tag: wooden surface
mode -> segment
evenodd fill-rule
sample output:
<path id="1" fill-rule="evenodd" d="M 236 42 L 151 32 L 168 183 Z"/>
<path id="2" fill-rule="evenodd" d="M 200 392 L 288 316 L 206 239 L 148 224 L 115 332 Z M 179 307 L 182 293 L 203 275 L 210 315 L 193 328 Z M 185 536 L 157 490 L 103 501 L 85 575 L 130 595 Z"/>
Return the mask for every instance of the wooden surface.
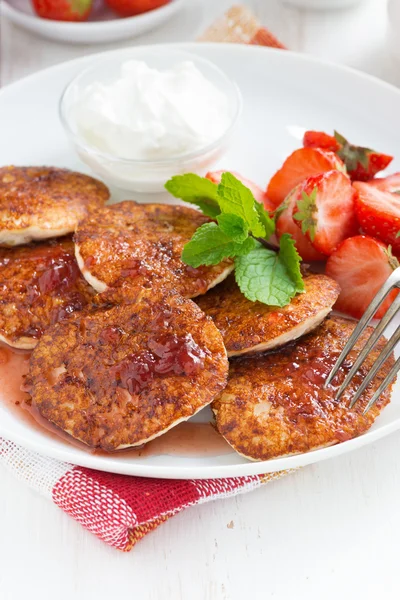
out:
<path id="1" fill-rule="evenodd" d="M 398 541 L 400 537 L 400 466 L 400 436 L 395 434 L 374 445 L 345 456 L 310 467 L 248 495 L 191 509 L 171 520 L 145 539 L 129 554 L 122 554 L 105 546 L 50 503 L 28 489 L 4 470 L 0 470 L 0 600 L 97 599 L 189 600 L 268 598 L 281 600 L 398 599 Z M 400 66 L 393 61 L 385 46 L 386 12 L 384 0 L 365 0 L 357 8 L 334 12 L 313 12 L 287 8 L 277 0 L 247 2 L 256 9 L 264 21 L 290 48 L 357 67 L 400 86 Z M 37 38 L 9 24 L 3 18 L 1 22 L 1 81 L 4 85 L 52 64 L 118 45 L 89 47 L 60 45 Z M 132 43 L 191 40 L 231 1 L 188 0 L 187 6 L 175 20 Z"/>

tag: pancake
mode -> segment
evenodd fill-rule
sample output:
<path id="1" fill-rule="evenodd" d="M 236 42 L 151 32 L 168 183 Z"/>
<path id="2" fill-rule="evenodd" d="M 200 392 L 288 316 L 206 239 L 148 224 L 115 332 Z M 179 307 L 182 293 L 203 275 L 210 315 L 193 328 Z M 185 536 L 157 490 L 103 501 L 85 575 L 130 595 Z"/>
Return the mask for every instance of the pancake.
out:
<path id="1" fill-rule="evenodd" d="M 90 302 L 94 292 L 81 275 L 74 256 L 74 246 L 70 238 L 60 240 L 55 240 L 9 249 L 0 249 L 0 340 L 16 348 L 30 349 L 34 347 L 45 329 L 51 324 L 63 318 L 72 312 L 80 310 Z"/>
<path id="2" fill-rule="evenodd" d="M 391 385 L 366 415 L 361 414 L 372 395 L 394 364 L 394 356 L 390 358 L 352 409 L 348 408 L 350 399 L 375 362 L 386 341 L 382 338 L 369 356 L 338 402 L 333 397 L 373 328 L 369 328 L 348 357 L 331 385 L 323 389 L 324 383 L 345 344 L 355 327 L 356 322 L 332 316 L 322 323 L 315 331 L 277 351 L 256 356 L 239 358 L 231 361 L 228 383 L 225 389 L 212 405 L 218 431 L 238 453 L 251 460 L 264 460 L 307 452 L 339 443 L 361 435 L 370 428 L 383 407 L 390 403 Z"/>
<path id="3" fill-rule="evenodd" d="M 74 237 L 76 246 L 75 252 L 78 263 L 85 278 L 99 293 L 107 292 L 105 299 L 116 302 L 124 300 L 140 286 L 162 285 L 175 290 L 186 298 L 194 297 L 204 293 L 224 279 L 233 269 L 233 260 L 225 260 L 216 266 L 193 268 L 183 263 L 180 258 L 184 246 L 191 238 L 196 229 L 210 220 L 195 210 L 187 207 L 158 204 L 138 204 L 129 200 L 111 206 L 105 207 L 90 215 L 80 224 Z"/>
<path id="4" fill-rule="evenodd" d="M 25 387 L 30 391 L 33 406 L 45 418 L 75 438 L 91 447 L 110 451 L 140 445 L 158 436 L 180 422 L 188 419 L 213 400 L 226 384 L 228 365 L 226 353 L 221 336 L 212 321 L 202 313 L 195 303 L 176 294 L 164 296 L 143 291 L 129 304 L 100 308 L 96 312 L 84 311 L 56 324 L 45 332 L 32 354 Z"/>
<path id="5" fill-rule="evenodd" d="M 63 169 L 51 167 L 22 167 L 8 166 L 0 168 L 0 246 L 12 246 L 24 244 L 34 240 L 42 240 L 62 236 L 74 231 L 79 220 L 85 217 L 89 212 L 103 205 L 109 197 L 109 191 L 103 183 L 89 176 Z"/>
<path id="6" fill-rule="evenodd" d="M 319 325 L 331 310 L 340 292 L 338 284 L 332 279 L 324 275 L 316 274 L 304 276 L 305 292 L 297 295 L 293 298 L 290 304 L 282 308 L 269 306 L 259 302 L 251 302 L 241 293 L 232 275 L 216 288 L 196 300 L 201 309 L 214 320 L 215 324 L 222 334 L 229 357 L 269 350 L 283 345 L 292 340 L 296 339 L 310 331 Z"/>

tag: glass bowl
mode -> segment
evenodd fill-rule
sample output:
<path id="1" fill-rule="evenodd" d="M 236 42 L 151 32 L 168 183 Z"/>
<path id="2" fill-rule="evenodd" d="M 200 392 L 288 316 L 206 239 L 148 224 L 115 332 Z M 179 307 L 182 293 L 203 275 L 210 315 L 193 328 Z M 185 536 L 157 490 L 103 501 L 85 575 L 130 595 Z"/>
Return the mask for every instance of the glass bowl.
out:
<path id="1" fill-rule="evenodd" d="M 227 149 L 233 133 L 238 122 L 242 107 L 242 98 L 238 85 L 213 63 L 194 54 L 173 49 L 166 51 L 165 48 L 158 50 L 154 48 L 144 48 L 116 51 L 96 60 L 79 74 L 68 84 L 61 97 L 60 104 L 60 119 L 79 156 L 94 172 L 108 183 L 124 190 L 145 193 L 158 193 L 164 190 L 164 183 L 174 175 L 190 172 L 202 174 L 221 158 Z M 104 152 L 89 144 L 79 131 L 73 116 L 74 108 L 79 101 L 86 86 L 95 82 L 110 84 L 118 78 L 122 63 L 131 59 L 145 61 L 151 67 L 164 70 L 184 61 L 192 61 L 205 77 L 224 93 L 228 101 L 229 125 L 223 133 L 211 143 L 192 152 L 157 160 L 137 160 Z"/>

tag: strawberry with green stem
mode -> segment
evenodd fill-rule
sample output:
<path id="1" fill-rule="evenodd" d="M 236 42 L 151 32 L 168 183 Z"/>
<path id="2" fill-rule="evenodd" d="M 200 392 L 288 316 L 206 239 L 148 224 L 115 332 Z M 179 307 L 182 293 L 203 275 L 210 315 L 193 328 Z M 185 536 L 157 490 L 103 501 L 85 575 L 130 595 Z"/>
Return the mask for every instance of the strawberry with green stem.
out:
<path id="1" fill-rule="evenodd" d="M 77 22 L 86 20 L 89 15 L 92 8 L 93 0 L 32 0 L 33 7 L 38 16 L 46 19 L 62 21 L 72 21 Z"/>
<path id="2" fill-rule="evenodd" d="M 298 190 L 299 186 L 297 186 L 289 195 L 275 213 L 276 229 L 276 233 L 279 240 L 285 233 L 289 234 L 293 237 L 297 251 L 304 261 L 322 261 L 326 259 L 326 257 L 315 249 L 307 237 L 303 234 L 301 230 L 293 219 L 293 213 L 296 208 L 296 199 L 298 195 Z"/>
<path id="3" fill-rule="evenodd" d="M 329 256 L 341 241 L 357 233 L 358 226 L 355 214 L 354 199 L 355 193 L 348 176 L 338 170 L 333 170 L 307 179 L 298 188 L 296 195 L 296 207 L 293 213 L 293 219 L 301 230 L 302 234 L 306 236 L 316 250 L 321 253 Z"/>
<path id="4" fill-rule="evenodd" d="M 376 151 L 369 148 L 350 144 L 345 137 L 335 131 L 334 136 L 318 131 L 306 131 L 303 138 L 303 146 L 306 148 L 318 148 L 335 152 L 339 158 L 343 161 L 350 177 L 354 181 L 368 181 L 373 178 L 379 172 L 385 169 L 393 159 L 393 157 Z"/>

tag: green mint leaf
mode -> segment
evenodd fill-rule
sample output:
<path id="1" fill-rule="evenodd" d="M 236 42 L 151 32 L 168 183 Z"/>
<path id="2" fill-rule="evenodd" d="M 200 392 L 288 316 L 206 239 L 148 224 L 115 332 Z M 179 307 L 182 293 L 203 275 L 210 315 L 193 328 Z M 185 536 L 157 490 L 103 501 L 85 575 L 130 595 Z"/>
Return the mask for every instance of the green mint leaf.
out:
<path id="1" fill-rule="evenodd" d="M 168 192 L 175 197 L 184 200 L 184 201 L 198 206 L 205 215 L 214 218 L 221 212 L 218 201 L 218 186 L 206 178 L 203 178 L 195 174 L 189 173 L 187 174 L 174 176 L 170 180 L 166 182 L 165 187 Z"/>
<path id="2" fill-rule="evenodd" d="M 301 230 L 303 234 L 309 233 L 310 239 L 312 242 L 314 241 L 317 227 L 317 222 L 315 217 L 318 210 L 316 204 L 317 188 L 315 187 L 309 196 L 303 190 L 301 199 L 297 201 L 297 211 L 292 217 L 296 220 L 301 221 Z"/>
<path id="3" fill-rule="evenodd" d="M 247 224 L 250 231 L 257 237 L 263 237 L 266 233 L 265 228 L 261 221 L 258 213 L 255 207 L 255 200 L 251 191 L 230 173 L 227 172 L 222 174 L 221 182 L 218 186 L 218 202 L 222 212 L 234 214 L 242 218 Z"/>
<path id="4" fill-rule="evenodd" d="M 223 213 L 217 216 L 217 221 L 221 231 L 231 238 L 234 242 L 243 242 L 248 236 L 248 228 L 244 220 L 240 217 L 234 214 Z"/>
<path id="5" fill-rule="evenodd" d="M 243 256 L 239 256 L 235 258 L 235 275 L 236 281 L 242 293 L 251 301 L 258 301 L 271 306 L 277 306 L 282 307 L 287 305 L 296 294 L 298 285 L 290 276 L 284 262 L 277 253 L 264 247 L 259 243 L 255 248 L 247 254 Z"/>
<path id="6" fill-rule="evenodd" d="M 305 288 L 303 279 L 301 274 L 300 267 L 301 258 L 297 251 L 293 237 L 289 234 L 286 233 L 281 236 L 280 241 L 279 259 L 284 265 L 291 280 L 296 287 L 296 292 L 303 292 Z"/>
<path id="7" fill-rule="evenodd" d="M 268 240 L 275 231 L 275 220 L 269 216 L 269 214 L 261 203 L 255 200 L 255 204 L 254 204 L 256 211 L 263 226 L 264 226 L 265 232 L 263 237 Z"/>
<path id="8" fill-rule="evenodd" d="M 203 264 L 207 266 L 220 263 L 225 258 L 232 257 L 250 252 L 255 247 L 256 243 L 254 239 L 249 237 L 240 243 L 233 241 L 231 237 L 227 236 L 216 223 L 211 222 L 203 225 L 196 230 L 191 240 L 184 246 L 181 258 L 184 263 L 196 268 Z"/>
<path id="9" fill-rule="evenodd" d="M 396 240 L 399 236 L 400 238 L 400 229 L 396 234 L 395 238 L 396 236 Z M 400 192 L 395 192 L 398 193 Z"/>

